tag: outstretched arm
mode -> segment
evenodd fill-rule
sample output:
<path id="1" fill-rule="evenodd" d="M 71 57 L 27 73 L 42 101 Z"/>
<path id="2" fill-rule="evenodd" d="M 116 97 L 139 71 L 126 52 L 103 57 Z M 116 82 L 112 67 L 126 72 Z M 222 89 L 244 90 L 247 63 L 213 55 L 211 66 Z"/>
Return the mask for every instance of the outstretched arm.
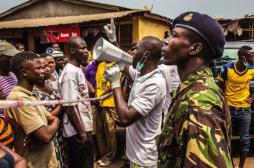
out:
<path id="1" fill-rule="evenodd" d="M 132 106 L 128 106 L 123 97 L 121 88 L 119 87 L 113 89 L 113 93 L 116 107 L 116 110 L 119 117 L 120 125 L 124 126 L 128 126 L 135 122 L 142 117 L 140 113 L 134 108 Z"/>

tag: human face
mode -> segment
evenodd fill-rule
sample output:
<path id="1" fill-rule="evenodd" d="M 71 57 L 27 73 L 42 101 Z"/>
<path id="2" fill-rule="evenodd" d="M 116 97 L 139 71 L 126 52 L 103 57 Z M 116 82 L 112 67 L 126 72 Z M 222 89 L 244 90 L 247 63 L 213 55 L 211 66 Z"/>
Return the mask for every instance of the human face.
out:
<path id="1" fill-rule="evenodd" d="M 173 31 L 172 34 L 173 35 L 165 40 L 164 41 L 164 45 L 162 48 L 162 53 L 164 60 L 164 64 L 169 65 L 178 65 L 188 60 L 189 54 L 191 50 L 191 44 L 189 40 L 188 39 L 188 35 L 189 31 L 188 29 L 176 27 Z"/>
<path id="2" fill-rule="evenodd" d="M 126 52 L 129 54 L 131 54 L 132 50 L 133 52 L 137 44 L 135 43 L 134 42 L 131 46 L 131 48 Z"/>
<path id="3" fill-rule="evenodd" d="M 53 73 L 54 72 L 56 68 L 56 64 L 54 58 L 51 56 L 47 56 L 46 58 L 48 62 L 48 65 L 50 69 L 51 73 Z"/>
<path id="4" fill-rule="evenodd" d="M 133 56 L 133 65 L 134 69 L 136 67 L 138 62 L 140 61 L 143 56 L 145 52 L 144 46 L 144 42 L 142 40 L 139 42 L 134 46 L 132 48 L 130 52 L 130 55 Z"/>
<path id="5" fill-rule="evenodd" d="M 18 46 L 17 50 L 21 51 L 22 52 L 26 51 L 25 50 L 25 47 L 23 45 L 19 45 L 21 46 Z"/>
<path id="6" fill-rule="evenodd" d="M 3 75 L 8 75 L 8 74 L 10 71 L 10 63 L 11 57 L 3 55 L 1 55 L 0 58 L 0 65 L 1 71 L 5 74 Z"/>
<path id="7" fill-rule="evenodd" d="M 49 67 L 48 60 L 45 58 L 41 58 L 41 65 L 44 69 L 44 79 L 47 80 L 50 78 L 51 74 L 51 68 Z"/>
<path id="8" fill-rule="evenodd" d="M 77 60 L 78 61 L 83 65 L 87 65 L 86 64 L 88 57 L 88 52 L 86 42 L 83 40 L 78 39 L 77 41 L 76 39 L 76 47 L 72 48 L 72 53 L 73 55 Z"/>
<path id="9" fill-rule="evenodd" d="M 43 80 L 44 82 L 44 77 L 45 71 L 44 73 L 45 68 L 43 67 L 42 60 L 41 58 L 37 58 L 31 61 L 26 62 L 23 66 L 24 68 L 22 70 L 22 74 L 25 80 L 26 80 L 32 85 L 41 84 Z"/>
<path id="10" fill-rule="evenodd" d="M 63 68 L 69 61 L 70 60 L 66 57 L 64 57 L 63 62 Z"/>
<path id="11" fill-rule="evenodd" d="M 59 58 L 55 58 L 56 65 L 56 69 L 59 70 L 59 69 L 63 69 L 64 65 L 64 61 L 63 57 L 57 57 Z"/>
<path id="12" fill-rule="evenodd" d="M 52 49 L 55 51 L 61 51 L 59 44 L 56 43 L 52 45 Z"/>
<path id="13" fill-rule="evenodd" d="M 249 50 L 247 55 L 246 53 L 245 59 L 246 57 L 246 62 L 247 60 L 249 64 L 254 65 L 254 50 L 250 50 L 250 52 Z"/>

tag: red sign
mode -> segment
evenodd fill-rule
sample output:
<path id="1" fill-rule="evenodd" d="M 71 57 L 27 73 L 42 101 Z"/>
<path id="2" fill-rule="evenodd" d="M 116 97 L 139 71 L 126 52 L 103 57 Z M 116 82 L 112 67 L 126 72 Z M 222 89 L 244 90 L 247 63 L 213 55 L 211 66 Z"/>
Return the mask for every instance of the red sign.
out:
<path id="1" fill-rule="evenodd" d="M 44 29 L 41 38 L 41 43 L 50 43 L 63 42 L 67 42 L 70 37 L 79 36 L 80 36 L 80 30 L 79 25 L 67 25 L 65 26 L 50 26 Z"/>

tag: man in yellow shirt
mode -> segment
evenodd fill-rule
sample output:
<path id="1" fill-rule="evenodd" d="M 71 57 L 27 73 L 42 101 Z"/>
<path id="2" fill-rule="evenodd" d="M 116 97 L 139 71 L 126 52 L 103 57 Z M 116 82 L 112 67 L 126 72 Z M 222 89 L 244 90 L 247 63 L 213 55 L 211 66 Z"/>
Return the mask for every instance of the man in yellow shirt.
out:
<path id="1" fill-rule="evenodd" d="M 244 46 L 239 49 L 238 54 L 239 60 L 227 64 L 223 66 L 223 70 L 217 77 L 220 86 L 225 89 L 225 92 L 228 104 L 229 104 L 231 113 L 233 130 L 238 129 L 240 137 L 240 150 L 241 148 L 239 168 L 243 168 L 246 157 L 249 151 L 250 143 L 250 137 L 249 135 L 251 119 L 251 104 L 254 98 L 254 97 L 250 95 L 250 82 L 254 77 L 254 53 L 251 47 L 247 46 Z M 233 124 L 237 123 L 237 125 Z"/>
<path id="2" fill-rule="evenodd" d="M 116 114 L 115 107 L 114 98 L 115 97 L 111 96 L 106 99 L 100 102 L 101 112 L 99 112 L 96 121 L 97 125 L 96 132 L 97 140 L 98 144 L 99 152 L 102 157 L 97 163 L 101 166 L 108 166 L 115 157 L 117 147 L 116 134 L 116 126 L 114 118 L 115 118 Z M 96 96 L 98 97 L 111 91 L 110 87 L 110 83 L 104 78 L 104 73 L 106 69 L 106 67 L 108 63 L 104 62 L 100 62 L 98 66 L 98 67 L 96 75 Z"/>

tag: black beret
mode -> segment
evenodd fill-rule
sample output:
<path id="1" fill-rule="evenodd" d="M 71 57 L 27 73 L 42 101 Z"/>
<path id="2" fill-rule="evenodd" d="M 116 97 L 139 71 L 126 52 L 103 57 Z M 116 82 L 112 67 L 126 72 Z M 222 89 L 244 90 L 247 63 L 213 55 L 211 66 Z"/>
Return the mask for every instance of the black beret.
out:
<path id="1" fill-rule="evenodd" d="M 214 56 L 214 58 L 218 58 L 222 56 L 223 54 L 225 42 L 225 38 L 222 27 L 221 27 L 219 23 L 209 16 L 204 14 L 201 14 L 197 12 L 185 12 L 177 17 L 173 22 L 173 28 L 176 27 L 180 27 L 188 29 L 194 32 L 203 38 L 212 51 Z"/>

